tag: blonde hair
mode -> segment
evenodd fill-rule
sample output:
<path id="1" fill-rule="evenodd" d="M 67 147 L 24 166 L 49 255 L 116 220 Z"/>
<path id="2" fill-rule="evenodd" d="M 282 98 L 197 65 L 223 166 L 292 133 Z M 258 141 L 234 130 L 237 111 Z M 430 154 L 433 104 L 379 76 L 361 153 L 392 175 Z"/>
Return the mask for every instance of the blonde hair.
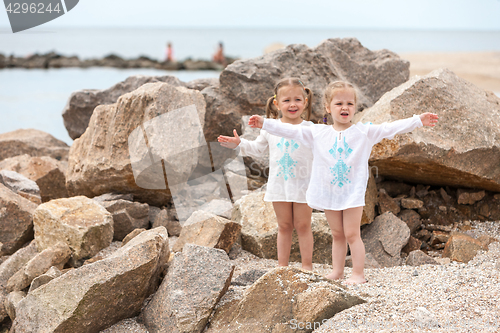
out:
<path id="1" fill-rule="evenodd" d="M 274 89 L 274 96 L 269 98 L 266 104 L 266 118 L 272 118 L 277 119 L 279 115 L 279 111 L 273 101 L 278 98 L 279 94 L 279 90 L 284 87 L 291 86 L 297 86 L 303 89 L 304 98 L 307 98 L 306 106 L 304 111 L 301 116 L 305 120 L 309 121 L 312 113 L 312 100 L 313 94 L 310 88 L 305 87 L 301 80 L 294 78 L 286 78 L 279 81 L 276 85 Z"/>
<path id="2" fill-rule="evenodd" d="M 322 120 L 318 122 L 323 123 L 330 125 L 334 123 L 330 113 L 326 110 L 329 106 L 336 93 L 340 91 L 347 90 L 352 90 L 354 95 L 355 109 L 357 105 L 358 96 L 357 98 L 357 92 L 355 88 L 351 83 L 344 81 L 335 81 L 330 83 L 327 87 L 324 92 L 323 103 L 324 101 L 325 112 Z"/>

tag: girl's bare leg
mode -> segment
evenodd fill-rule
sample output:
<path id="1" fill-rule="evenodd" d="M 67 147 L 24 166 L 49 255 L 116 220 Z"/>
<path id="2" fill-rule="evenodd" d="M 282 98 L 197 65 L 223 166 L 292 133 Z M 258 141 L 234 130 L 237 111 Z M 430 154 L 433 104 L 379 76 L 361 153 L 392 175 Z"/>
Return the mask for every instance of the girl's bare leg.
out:
<path id="1" fill-rule="evenodd" d="M 311 271 L 312 269 L 313 241 L 313 237 L 311 227 L 311 221 L 312 209 L 305 203 L 297 203 L 293 202 L 293 226 L 297 232 L 299 243 L 302 265 L 303 269 Z"/>
<path id="2" fill-rule="evenodd" d="M 332 233 L 332 272 L 325 277 L 335 280 L 344 278 L 344 273 L 345 259 L 347 251 L 347 243 L 346 239 L 344 235 L 343 216 L 342 211 L 325 210 L 325 214 Z"/>
<path id="3" fill-rule="evenodd" d="M 273 202 L 273 205 L 277 219 L 278 223 L 277 247 L 278 265 L 281 266 L 286 266 L 288 265 L 291 248 L 292 241 L 293 223 L 293 202 Z"/>
<path id="4" fill-rule="evenodd" d="M 360 225 L 363 209 L 363 207 L 355 207 L 343 211 L 343 227 L 345 236 L 350 248 L 353 266 L 352 274 L 351 277 L 346 280 L 346 284 L 357 284 L 366 282 L 364 275 L 365 248 L 360 235 Z"/>

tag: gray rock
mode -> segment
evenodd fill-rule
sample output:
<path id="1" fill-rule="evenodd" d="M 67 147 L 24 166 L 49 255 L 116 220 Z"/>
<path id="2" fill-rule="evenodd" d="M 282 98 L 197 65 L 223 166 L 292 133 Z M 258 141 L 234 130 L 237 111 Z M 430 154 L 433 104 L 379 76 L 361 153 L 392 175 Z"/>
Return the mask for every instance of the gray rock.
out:
<path id="1" fill-rule="evenodd" d="M 33 219 L 35 234 L 35 238 L 38 250 L 41 251 L 52 246 L 59 242 L 66 243 L 70 248 L 72 252 L 70 263 L 75 267 L 80 265 L 82 261 L 93 256 L 102 249 L 110 245 L 113 238 L 113 218 L 111 214 L 99 204 L 92 200 L 83 196 L 69 198 L 57 199 L 38 206 L 33 215 Z"/>
<path id="2" fill-rule="evenodd" d="M 182 253 L 176 254 L 166 276 L 157 292 L 142 313 L 143 319 L 148 331 L 152 333 L 161 332 L 200 332 L 204 329 L 213 310 L 218 301 L 222 297 L 229 287 L 234 268 L 227 255 L 224 251 L 211 248 L 187 244 Z"/>
<path id="3" fill-rule="evenodd" d="M 21 129 L 14 131 L 0 134 L 0 161 L 12 157 L 25 154 L 32 156 L 50 156 L 57 160 L 67 160 L 68 156 L 69 148 L 67 144 L 55 138 L 51 135 L 42 131 L 31 129 Z"/>
<path id="4" fill-rule="evenodd" d="M 149 224 L 149 205 L 120 199 L 112 201 L 103 201 L 101 204 L 106 210 L 112 214 L 113 218 L 114 240 L 122 240 L 124 237 L 135 229 L 142 228 L 148 228 Z"/>
<path id="5" fill-rule="evenodd" d="M 365 245 L 365 251 L 371 254 L 380 265 L 382 267 L 389 267 L 396 266 L 401 264 L 401 250 L 408 242 L 410 235 L 410 231 L 407 225 L 402 221 L 391 213 L 387 212 L 375 218 L 373 222 L 362 229 L 361 234 L 362 239 Z"/>
<path id="6" fill-rule="evenodd" d="M 142 323 L 138 323 L 136 318 L 127 318 L 106 329 L 100 332 L 101 333 L 149 333 L 146 328 Z"/>
<path id="7" fill-rule="evenodd" d="M 32 241 L 29 245 L 18 250 L 0 265 L 0 289 L 6 286 L 8 280 L 17 272 L 24 267 L 27 262 L 28 262 L 38 254 L 36 246 L 35 241 Z"/>
<path id="8" fill-rule="evenodd" d="M 196 90 L 200 91 L 210 86 L 216 86 L 220 83 L 218 78 L 203 78 L 201 79 L 197 79 L 187 82 L 186 85 L 187 88 Z"/>
<path id="9" fill-rule="evenodd" d="M 18 172 L 2 169 L 4 170 L 0 170 L 0 182 L 14 192 L 18 194 L 21 192 L 32 195 L 40 197 L 40 189 L 34 181 L 29 179 L 21 174 L 17 173 Z"/>
<path id="10" fill-rule="evenodd" d="M 35 278 L 47 272 L 52 266 L 56 266 L 57 268 L 62 269 L 64 265 L 69 259 L 71 255 L 71 250 L 67 244 L 62 242 L 56 244 L 53 246 L 43 250 L 34 257 L 21 269 L 8 280 L 6 287 L 8 291 L 18 291 L 27 288 Z"/>
<path id="11" fill-rule="evenodd" d="M 30 286 L 28 293 L 29 293 L 33 291 L 39 287 L 62 275 L 63 274 L 57 267 L 53 266 L 48 270 L 48 271 L 41 275 L 33 279 Z"/>
<path id="12" fill-rule="evenodd" d="M 235 279 L 231 282 L 231 285 L 242 286 L 248 286 L 253 284 L 254 283 L 261 277 L 267 273 L 267 271 L 263 270 L 254 269 L 245 272 L 240 275 Z"/>
<path id="13" fill-rule="evenodd" d="M 33 239 L 33 214 L 37 206 L 36 204 L 15 193 L 4 185 L 0 183 L 0 224 L 1 228 L 0 239 L 2 246 L 0 249 L 0 255 L 11 254 Z"/>
<path id="14" fill-rule="evenodd" d="M 168 237 L 164 228 L 158 228 L 144 232 L 107 258 L 72 270 L 29 293 L 18 305 L 16 311 L 16 319 L 13 323 L 12 332 L 18 333 L 25 332 L 98 332 L 126 318 L 132 317 L 138 314 L 144 301 L 158 285 L 159 277 L 169 256 L 168 243 Z"/>
<path id="15" fill-rule="evenodd" d="M 10 293 L 9 293 L 5 301 L 4 302 L 5 309 L 8 315 L 12 321 L 14 321 L 16 317 L 16 309 L 18 304 L 26 295 L 26 293 L 22 291 L 14 291 Z"/>
<path id="16" fill-rule="evenodd" d="M 87 89 L 74 92 L 70 96 L 62 114 L 63 115 L 64 123 L 70 137 L 73 139 L 80 137 L 85 131 L 88 126 L 90 119 L 95 108 L 99 105 L 103 105 L 112 104 L 116 102 L 120 96 L 132 91 L 147 83 L 158 82 L 165 82 L 175 86 L 183 86 L 184 84 L 177 78 L 173 76 L 146 76 L 138 75 L 128 77 L 126 80 L 122 81 L 107 89 L 103 90 Z"/>
<path id="17" fill-rule="evenodd" d="M 211 164 L 202 130 L 205 119 L 205 102 L 199 91 L 158 82 L 145 84 L 135 90 L 120 97 L 116 104 L 98 106 L 94 111 L 87 130 L 71 147 L 67 177 L 67 187 L 70 195 L 84 195 L 90 197 L 112 192 L 134 194 L 134 200 L 161 207 L 170 204 L 172 195 L 186 189 L 185 185 L 203 159 Z M 168 180 L 168 189 L 164 174 L 163 163 Z M 146 143 L 144 132 L 148 138 Z M 172 186 L 178 191 L 173 191 Z"/>
<path id="18" fill-rule="evenodd" d="M 106 193 L 99 196 L 97 196 L 93 198 L 92 199 L 102 204 L 102 203 L 110 201 L 123 200 L 129 201 L 133 201 L 133 195 L 131 194 L 110 193 Z"/>
<path id="19" fill-rule="evenodd" d="M 425 112 L 438 113 L 439 121 L 435 127 L 423 127 L 406 134 L 398 135 L 392 140 L 384 140 L 373 147 L 369 164 L 378 168 L 379 174 L 412 183 L 441 186 L 466 187 L 487 190 L 495 192 L 500 191 L 500 171 L 497 167 L 500 159 L 500 129 L 497 125 L 500 121 L 500 99 L 492 93 L 487 92 L 460 78 L 448 70 L 442 68 L 422 77 L 416 77 L 385 94 L 375 105 L 361 114 L 356 120 L 378 124 L 383 122 L 406 118 Z"/>
<path id="20" fill-rule="evenodd" d="M 410 252 L 407 258 L 406 259 L 406 265 L 413 266 L 418 266 L 428 264 L 434 265 L 438 265 L 438 263 L 432 258 L 420 250 L 416 250 L 411 252 Z"/>

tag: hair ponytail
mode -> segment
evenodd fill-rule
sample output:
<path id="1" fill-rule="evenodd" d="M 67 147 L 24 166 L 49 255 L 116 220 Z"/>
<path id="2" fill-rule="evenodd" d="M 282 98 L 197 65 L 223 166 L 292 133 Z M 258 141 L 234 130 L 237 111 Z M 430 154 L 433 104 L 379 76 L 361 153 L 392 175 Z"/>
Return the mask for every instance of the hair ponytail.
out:
<path id="1" fill-rule="evenodd" d="M 273 96 L 268 99 L 266 105 L 266 117 L 269 118 L 277 119 L 279 116 L 279 111 L 274 103 L 275 97 Z"/>
<path id="2" fill-rule="evenodd" d="M 310 120 L 312 113 L 312 107 L 313 93 L 311 89 L 306 87 L 304 87 L 305 94 L 307 99 L 305 110 L 304 114 L 303 112 L 303 117 L 308 121 Z"/>

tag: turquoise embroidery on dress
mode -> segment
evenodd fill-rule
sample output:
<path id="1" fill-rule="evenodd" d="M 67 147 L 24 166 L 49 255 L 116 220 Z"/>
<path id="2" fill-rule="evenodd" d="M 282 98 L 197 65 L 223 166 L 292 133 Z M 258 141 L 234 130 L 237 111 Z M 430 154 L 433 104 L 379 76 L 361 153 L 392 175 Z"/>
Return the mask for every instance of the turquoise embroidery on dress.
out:
<path id="1" fill-rule="evenodd" d="M 292 170 L 297 163 L 298 162 L 293 160 L 288 152 L 288 148 L 290 148 L 292 152 L 299 148 L 299 144 L 293 140 L 288 141 L 281 137 L 281 141 L 277 145 L 281 152 L 285 152 L 284 153 L 283 157 L 277 161 L 279 165 L 279 171 L 277 176 L 283 175 L 285 182 L 290 177 L 296 177 Z"/>
<path id="2" fill-rule="evenodd" d="M 338 160 L 336 164 L 332 167 L 330 169 L 334 176 L 333 181 L 332 179 L 331 184 L 341 187 L 352 182 L 347 178 L 347 174 L 351 171 L 351 166 L 346 165 L 342 158 L 342 154 L 344 151 L 346 159 L 353 150 L 349 147 L 344 138 L 344 149 L 338 148 L 337 137 L 332 149 L 329 150 L 330 154 L 335 158 L 337 158 L 337 151 L 338 153 Z"/>

